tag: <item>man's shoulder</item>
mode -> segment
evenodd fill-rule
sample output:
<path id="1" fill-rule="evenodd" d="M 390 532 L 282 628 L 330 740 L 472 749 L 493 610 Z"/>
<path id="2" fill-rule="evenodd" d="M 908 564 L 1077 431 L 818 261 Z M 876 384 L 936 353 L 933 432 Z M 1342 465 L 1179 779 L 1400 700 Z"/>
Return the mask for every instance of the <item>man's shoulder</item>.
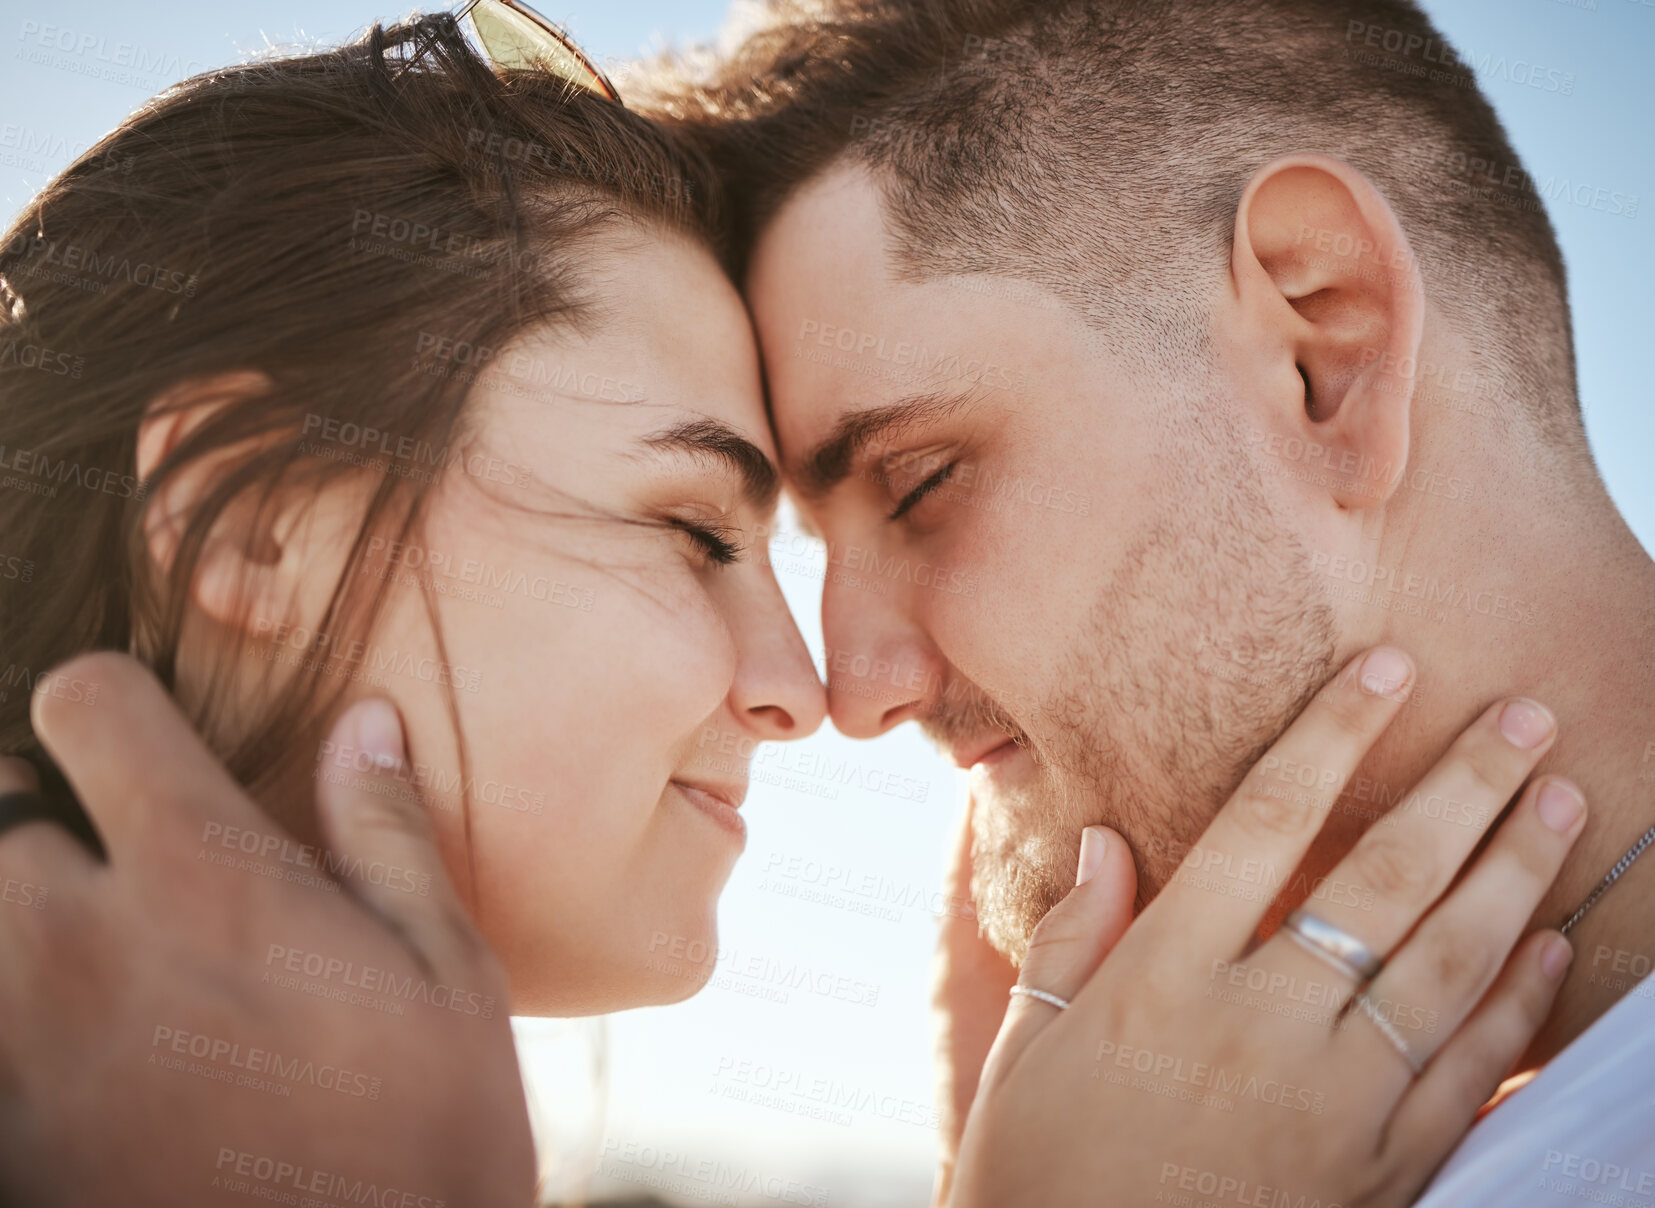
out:
<path id="1" fill-rule="evenodd" d="M 1479 1206 L 1554 1205 L 1560 1201 L 1584 1199 L 1600 1203 L 1655 1203 L 1655 979 L 1654 974 L 1636 985 L 1621 1001 L 1542 1069 L 1529 1083 L 1483 1117 L 1448 1160 L 1415 1208 L 1463 1208 Z"/>

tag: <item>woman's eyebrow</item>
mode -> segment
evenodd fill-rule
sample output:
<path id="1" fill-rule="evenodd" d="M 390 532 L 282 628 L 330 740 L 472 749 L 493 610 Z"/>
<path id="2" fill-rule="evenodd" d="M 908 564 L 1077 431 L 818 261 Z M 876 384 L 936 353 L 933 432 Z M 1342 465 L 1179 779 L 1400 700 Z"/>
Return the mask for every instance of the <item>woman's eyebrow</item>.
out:
<path id="1" fill-rule="evenodd" d="M 650 450 L 686 452 L 718 463 L 723 472 L 741 479 L 744 500 L 757 510 L 767 512 L 775 506 L 780 493 L 780 476 L 773 462 L 757 445 L 726 424 L 709 418 L 699 418 L 685 421 L 642 438 L 642 444 Z"/>

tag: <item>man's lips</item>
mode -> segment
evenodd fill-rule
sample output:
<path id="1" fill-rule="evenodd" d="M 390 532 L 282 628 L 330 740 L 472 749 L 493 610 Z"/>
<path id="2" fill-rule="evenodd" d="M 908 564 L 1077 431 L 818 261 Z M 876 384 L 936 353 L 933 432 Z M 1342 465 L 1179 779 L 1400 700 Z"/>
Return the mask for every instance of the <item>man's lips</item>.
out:
<path id="1" fill-rule="evenodd" d="M 982 738 L 971 743 L 955 746 L 950 749 L 950 756 L 959 768 L 968 769 L 1001 752 L 1005 748 L 1016 748 L 1016 740 L 1001 734 Z"/>

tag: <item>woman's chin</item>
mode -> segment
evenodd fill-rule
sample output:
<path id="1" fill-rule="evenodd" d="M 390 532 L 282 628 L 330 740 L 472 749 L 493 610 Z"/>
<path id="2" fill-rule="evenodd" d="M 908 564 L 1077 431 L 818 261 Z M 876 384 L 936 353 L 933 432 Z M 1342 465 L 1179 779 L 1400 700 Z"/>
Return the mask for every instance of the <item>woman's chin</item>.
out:
<path id="1" fill-rule="evenodd" d="M 651 1006 L 669 1005 L 687 1000 L 704 988 L 716 972 L 718 945 L 716 923 L 690 929 L 649 931 L 639 943 L 614 943 L 608 954 L 630 949 L 634 958 L 623 962 L 612 959 L 587 961 L 578 971 L 567 961 L 530 961 L 525 968 L 509 969 L 512 985 L 512 1015 L 532 1017 L 570 1017 L 596 1015 Z"/>
<path id="2" fill-rule="evenodd" d="M 567 987 L 548 988 L 542 993 L 531 992 L 514 998 L 511 1007 L 512 1016 L 536 1018 L 568 1018 L 598 1015 L 646 1007 L 671 1005 L 687 1000 L 704 988 L 714 972 L 713 964 L 678 975 L 657 975 L 619 979 L 607 986 L 589 986 L 572 995 Z"/>

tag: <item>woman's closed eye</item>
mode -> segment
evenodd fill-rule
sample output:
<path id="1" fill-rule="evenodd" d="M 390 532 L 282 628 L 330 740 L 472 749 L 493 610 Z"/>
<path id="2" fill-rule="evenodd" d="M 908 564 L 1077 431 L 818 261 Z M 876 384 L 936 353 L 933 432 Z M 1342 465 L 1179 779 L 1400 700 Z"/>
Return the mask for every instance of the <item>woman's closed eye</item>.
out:
<path id="1" fill-rule="evenodd" d="M 716 521 L 695 520 L 679 517 L 668 519 L 668 524 L 681 532 L 712 562 L 719 565 L 728 565 L 739 561 L 745 550 L 738 540 L 740 529 L 736 526 Z"/>

